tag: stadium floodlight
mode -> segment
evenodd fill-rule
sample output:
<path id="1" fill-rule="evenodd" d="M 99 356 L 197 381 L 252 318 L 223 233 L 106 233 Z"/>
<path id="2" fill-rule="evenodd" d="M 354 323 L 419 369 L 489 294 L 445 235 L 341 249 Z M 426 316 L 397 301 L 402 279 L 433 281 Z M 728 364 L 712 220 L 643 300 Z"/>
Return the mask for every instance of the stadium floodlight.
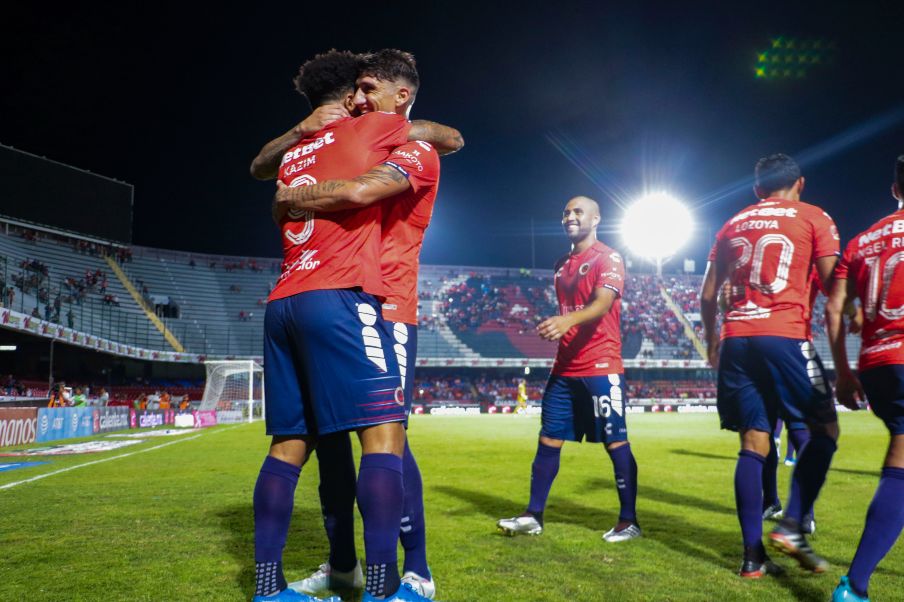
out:
<path id="1" fill-rule="evenodd" d="M 693 228 L 693 222 L 689 211 L 685 204 L 666 192 L 655 192 L 642 197 L 626 210 L 621 226 L 621 232 L 625 243 L 633 254 L 653 261 L 661 273 L 661 264 L 671 257 L 687 243 Z"/>

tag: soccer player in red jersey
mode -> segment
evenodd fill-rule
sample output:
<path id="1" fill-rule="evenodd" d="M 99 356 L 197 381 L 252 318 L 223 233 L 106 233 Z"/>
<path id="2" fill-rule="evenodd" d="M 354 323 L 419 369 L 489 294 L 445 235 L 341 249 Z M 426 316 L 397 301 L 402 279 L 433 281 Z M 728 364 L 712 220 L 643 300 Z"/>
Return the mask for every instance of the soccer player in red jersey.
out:
<path id="1" fill-rule="evenodd" d="M 718 406 L 722 428 L 740 432 L 741 449 L 735 472 L 735 496 L 744 545 L 744 558 L 739 575 L 754 579 L 779 570 L 768 558 L 762 543 L 763 468 L 777 417 L 788 423 L 806 422 L 812 437 L 801 453 L 792 478 L 791 493 L 784 518 L 769 535 L 776 548 L 795 557 L 804 568 L 820 573 L 828 564 L 813 552 L 800 528 L 805 513 L 814 503 L 823 484 L 836 447 L 838 427 L 832 395 L 822 363 L 807 336 L 810 318 L 811 270 L 815 267 L 824 286 L 830 281 L 839 250 L 837 230 L 831 218 L 818 207 L 799 201 L 805 182 L 796 163 L 788 155 L 778 154 L 759 159 L 755 172 L 755 192 L 761 201 L 745 208 L 729 220 L 718 233 L 708 263 L 701 294 L 701 310 L 710 363 L 718 369 Z M 720 333 L 716 331 L 717 293 L 726 279 L 731 283 L 729 306 Z"/>
<path id="2" fill-rule="evenodd" d="M 833 601 L 866 601 L 869 581 L 879 562 L 891 549 L 904 527 L 904 276 L 901 271 L 904 267 L 904 154 L 897 159 L 892 193 L 898 203 L 898 210 L 880 220 L 850 241 L 835 272 L 835 279 L 826 309 L 827 331 L 835 365 L 837 400 L 854 411 L 859 409 L 859 403 L 868 400 L 876 416 L 883 420 L 891 436 L 878 487 L 868 510 L 865 525 L 857 551 L 847 575 L 842 578 L 833 595 Z M 859 360 L 859 379 L 850 369 L 845 344 L 845 326 L 842 316 L 846 303 L 853 298 L 859 299 L 863 311 L 862 342 Z"/>
<path id="3" fill-rule="evenodd" d="M 297 191 L 281 190 L 277 200 L 296 210 L 335 211 L 382 202 L 381 274 L 387 290 L 382 315 L 390 328 L 405 393 L 405 410 L 409 412 L 412 401 L 417 342 L 417 277 L 423 237 L 432 215 L 439 180 L 439 155 L 429 143 L 418 141 L 399 146 L 385 162 L 355 180 L 329 181 Z M 317 452 L 321 470 L 321 499 L 331 547 L 330 560 L 310 577 L 290 585 L 300 591 L 315 593 L 341 585 L 355 583 L 347 568 L 356 566 L 351 508 L 354 498 L 354 467 L 349 439 L 344 434 L 323 438 Z M 407 441 L 403 457 L 403 478 L 405 486 L 404 512 L 399 538 L 405 550 L 403 583 L 408 583 L 419 594 L 429 598 L 435 596 L 435 587 L 427 562 L 421 474 Z M 355 99 L 357 107 L 363 115 L 373 111 L 390 111 L 407 115 L 411 102 L 398 102 L 398 86 L 416 87 L 418 78 L 413 59 L 409 54 L 385 49 L 365 59 Z"/>
<path id="4" fill-rule="evenodd" d="M 565 441 L 603 442 L 613 464 L 620 507 L 618 524 L 603 535 L 605 542 L 621 542 L 638 537 L 642 534 L 636 516 L 637 466 L 628 442 L 625 416 L 626 394 L 621 356 L 620 321 L 620 301 L 624 286 L 624 266 L 621 255 L 597 240 L 596 231 L 601 219 L 598 204 L 590 198 L 578 196 L 570 200 L 563 211 L 562 224 L 571 243 L 571 252 L 559 260 L 555 267 L 555 287 L 559 305 L 559 315 L 548 318 L 538 325 L 538 333 L 544 340 L 559 341 L 557 354 L 542 402 L 542 421 L 537 450 L 532 467 L 529 505 L 522 515 L 497 521 L 497 526 L 503 533 L 537 535 L 543 532 L 544 511 L 548 495 L 559 468 L 560 453 Z"/>
<path id="5" fill-rule="evenodd" d="M 267 432 L 274 437 L 254 491 L 256 578 L 255 601 L 312 599 L 287 588 L 282 569 L 282 558 L 299 472 L 320 436 L 351 430 L 358 432 L 363 450 L 357 484 L 358 503 L 364 524 L 368 573 L 376 585 L 364 595 L 383 596 L 400 586 L 395 551 L 402 511 L 402 457 L 405 445 L 403 392 L 395 354 L 383 351 L 393 347 L 381 315 L 380 301 L 386 297 L 380 270 L 381 213 L 379 207 L 358 207 L 326 216 L 312 211 L 289 211 L 278 213 L 285 258 L 282 274 L 270 297 L 265 318 L 265 373 L 268 401 Z M 386 159 L 391 151 L 406 142 L 411 127 L 403 115 L 375 112 L 360 118 L 335 120 L 284 153 L 278 173 L 281 184 L 290 190 L 332 178 L 354 177 Z M 359 64 L 357 55 L 332 51 L 304 64 L 296 84 L 314 106 L 351 101 Z"/>

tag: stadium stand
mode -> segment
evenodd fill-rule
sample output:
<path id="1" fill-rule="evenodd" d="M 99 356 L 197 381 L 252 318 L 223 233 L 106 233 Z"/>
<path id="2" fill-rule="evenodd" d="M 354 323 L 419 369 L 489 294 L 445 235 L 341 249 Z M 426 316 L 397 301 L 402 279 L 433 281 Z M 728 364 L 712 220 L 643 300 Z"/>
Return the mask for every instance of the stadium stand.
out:
<path id="1" fill-rule="evenodd" d="M 160 350 L 179 350 L 211 356 L 262 356 L 262 330 L 266 298 L 280 271 L 279 261 L 271 258 L 249 258 L 186 253 L 146 247 L 114 246 L 80 237 L 6 224 L 0 234 L 0 303 L 12 309 L 122 343 Z M 534 328 L 540 320 L 557 312 L 551 271 L 461 266 L 421 266 L 419 281 L 419 358 L 451 360 L 528 358 L 547 361 L 555 355 L 556 345 L 537 338 Z M 627 277 L 622 308 L 623 358 L 642 360 L 701 360 L 699 290 L 703 278 L 692 275 L 667 275 L 661 279 L 649 274 L 634 274 Z M 821 357 L 830 358 L 823 330 L 824 298 L 820 296 L 814 314 L 814 340 Z M 856 336 L 848 339 L 849 354 L 855 358 L 859 345 Z"/>

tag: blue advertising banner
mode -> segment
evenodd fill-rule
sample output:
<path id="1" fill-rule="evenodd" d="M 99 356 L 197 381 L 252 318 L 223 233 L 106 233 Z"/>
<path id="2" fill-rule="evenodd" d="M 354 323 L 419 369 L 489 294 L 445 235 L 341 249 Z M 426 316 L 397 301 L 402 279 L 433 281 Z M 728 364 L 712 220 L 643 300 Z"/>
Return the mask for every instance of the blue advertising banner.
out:
<path id="1" fill-rule="evenodd" d="M 94 424 L 93 433 L 104 433 L 122 430 L 126 430 L 130 428 L 129 412 L 129 407 L 102 407 L 98 408 L 93 408 Z"/>
<path id="2" fill-rule="evenodd" d="M 93 408 L 40 408 L 38 412 L 36 442 L 44 442 L 67 438 L 84 437 L 94 434 L 94 423 Z"/>

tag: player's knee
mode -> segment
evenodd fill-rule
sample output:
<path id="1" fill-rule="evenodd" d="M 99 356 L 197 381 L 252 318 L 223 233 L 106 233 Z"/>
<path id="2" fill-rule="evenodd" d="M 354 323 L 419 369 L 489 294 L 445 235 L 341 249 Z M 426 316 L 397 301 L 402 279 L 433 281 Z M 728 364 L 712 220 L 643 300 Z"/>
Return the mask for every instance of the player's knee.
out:
<path id="1" fill-rule="evenodd" d="M 752 451 L 764 457 L 768 456 L 772 442 L 771 434 L 767 432 L 753 429 L 749 429 L 742 432 L 740 437 L 741 441 L 741 447 L 743 450 Z"/>
<path id="2" fill-rule="evenodd" d="M 306 463 L 315 446 L 315 440 L 311 438 L 292 436 L 274 436 L 270 445 L 269 455 L 281 461 L 301 467 Z"/>
<path id="3" fill-rule="evenodd" d="M 406 438 L 403 424 L 399 422 L 391 422 L 364 428 L 358 432 L 363 454 L 392 454 L 402 458 L 404 451 Z"/>
<path id="4" fill-rule="evenodd" d="M 616 441 L 618 442 L 613 442 L 606 445 L 606 449 L 609 453 L 615 450 L 628 444 L 628 441 Z"/>
<path id="5" fill-rule="evenodd" d="M 564 444 L 564 440 L 559 439 L 555 439 L 544 436 L 539 436 L 539 442 L 543 445 L 548 447 L 561 448 Z"/>
<path id="6" fill-rule="evenodd" d="M 884 464 L 885 467 L 900 468 L 904 469 L 904 434 L 893 435 L 891 439 Z"/>

